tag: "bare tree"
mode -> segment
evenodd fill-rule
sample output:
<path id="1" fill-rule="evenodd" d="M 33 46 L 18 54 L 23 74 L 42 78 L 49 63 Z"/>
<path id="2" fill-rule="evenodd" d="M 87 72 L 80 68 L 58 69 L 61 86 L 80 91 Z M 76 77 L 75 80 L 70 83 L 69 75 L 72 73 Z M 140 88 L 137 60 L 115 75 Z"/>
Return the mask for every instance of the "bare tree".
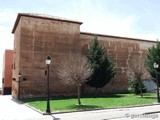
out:
<path id="1" fill-rule="evenodd" d="M 148 74 L 145 68 L 144 63 L 144 59 L 145 61 L 144 55 L 143 57 L 141 53 L 140 56 L 134 56 L 131 60 L 130 64 L 128 66 L 128 78 L 131 80 L 136 80 L 139 86 L 140 94 L 142 98 L 143 96 L 143 83 L 142 81 L 147 78 L 148 78 Z"/>
<path id="2" fill-rule="evenodd" d="M 81 92 L 80 90 L 82 85 L 89 79 L 86 78 L 89 78 L 92 73 L 92 70 L 87 58 L 79 53 L 72 53 L 68 56 L 70 57 L 67 57 L 65 61 L 62 62 L 58 70 L 58 75 L 61 80 L 66 84 L 72 85 L 76 85 L 77 87 L 77 93 L 78 101 L 78 105 L 81 105 L 80 96 Z"/>

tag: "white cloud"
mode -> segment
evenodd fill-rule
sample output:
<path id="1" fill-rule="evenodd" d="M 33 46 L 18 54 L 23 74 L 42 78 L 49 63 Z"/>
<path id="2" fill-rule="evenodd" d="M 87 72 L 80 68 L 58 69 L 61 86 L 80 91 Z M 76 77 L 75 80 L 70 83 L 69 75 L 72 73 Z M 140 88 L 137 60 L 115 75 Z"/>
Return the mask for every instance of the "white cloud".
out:
<path id="1" fill-rule="evenodd" d="M 157 40 L 155 39 L 160 38 L 160 34 L 159 36 L 157 31 L 157 33 L 154 33 L 155 31 L 148 33 L 144 32 L 146 31 L 140 32 L 139 33 L 138 29 L 136 29 L 136 25 L 139 19 L 140 19 L 139 17 L 135 15 L 131 15 L 121 18 L 117 16 L 115 16 L 111 14 L 110 14 L 106 16 L 100 16 L 95 18 L 95 16 L 92 16 L 83 20 L 84 23 L 81 26 L 81 31 L 86 32 L 90 32 L 102 34 L 111 35 L 126 37 L 137 38 L 149 40 Z"/>
<path id="2" fill-rule="evenodd" d="M 119 18 L 115 16 L 111 15 L 110 15 L 103 17 L 104 16 L 97 17 L 99 18 L 94 18 L 94 16 L 91 18 L 86 19 L 81 27 L 81 31 L 93 32 L 103 34 L 124 36 L 128 36 L 132 35 L 133 29 L 132 29 L 134 25 L 136 22 L 136 17 L 133 15 L 128 16 L 125 18 Z"/>
<path id="3" fill-rule="evenodd" d="M 15 12 L 11 12 L 11 10 L 7 9 L 5 10 L 0 10 L 0 16 L 1 20 L 0 18 L 0 23 L 4 23 L 5 21 L 5 23 L 9 22 L 13 23 L 11 22 L 14 22 L 17 14 Z"/>

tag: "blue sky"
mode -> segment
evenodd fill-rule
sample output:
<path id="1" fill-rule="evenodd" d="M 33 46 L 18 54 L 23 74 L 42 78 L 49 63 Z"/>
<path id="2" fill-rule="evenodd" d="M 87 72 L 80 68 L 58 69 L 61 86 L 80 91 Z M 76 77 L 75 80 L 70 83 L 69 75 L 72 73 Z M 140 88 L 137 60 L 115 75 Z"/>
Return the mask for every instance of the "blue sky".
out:
<path id="1" fill-rule="evenodd" d="M 13 36 L 11 33 L 16 17 L 19 12 L 23 13 L 36 13 L 47 14 L 64 18 L 73 19 L 73 20 L 82 21 L 83 23 L 81 26 L 81 31 L 88 32 L 105 34 L 110 35 L 122 36 L 138 38 L 153 40 L 160 39 L 160 17 L 159 13 L 160 9 L 160 0 L 0 0 L 0 38 L 1 42 L 0 51 L 0 61 L 4 61 L 3 60 L 3 54 L 5 49 L 13 49 Z M 2 74 L 0 73 L 0 88 L 1 86 L 1 82 Z M 2 71 L 2 62 L 0 64 L 0 72 Z"/>

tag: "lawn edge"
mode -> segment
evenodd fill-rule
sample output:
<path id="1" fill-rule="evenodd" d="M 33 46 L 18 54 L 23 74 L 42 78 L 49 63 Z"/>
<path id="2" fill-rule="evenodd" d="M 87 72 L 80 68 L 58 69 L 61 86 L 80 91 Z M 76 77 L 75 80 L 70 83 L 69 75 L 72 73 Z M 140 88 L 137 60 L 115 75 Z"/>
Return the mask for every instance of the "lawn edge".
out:
<path id="1" fill-rule="evenodd" d="M 149 106 L 160 105 L 160 103 L 159 103 L 155 102 L 157 103 L 145 104 L 140 105 L 126 106 L 114 107 L 116 108 L 112 107 L 114 108 L 110 107 L 112 108 L 101 108 L 86 110 L 70 110 L 66 111 L 68 110 L 64 111 L 52 111 L 51 113 L 47 113 L 35 108 L 35 107 L 30 106 L 29 104 L 25 103 L 25 107 L 26 106 L 34 110 L 43 115 L 58 114 L 70 113 L 75 112 L 82 112 L 89 111 L 104 110 L 118 109 L 129 108 L 142 107 Z"/>

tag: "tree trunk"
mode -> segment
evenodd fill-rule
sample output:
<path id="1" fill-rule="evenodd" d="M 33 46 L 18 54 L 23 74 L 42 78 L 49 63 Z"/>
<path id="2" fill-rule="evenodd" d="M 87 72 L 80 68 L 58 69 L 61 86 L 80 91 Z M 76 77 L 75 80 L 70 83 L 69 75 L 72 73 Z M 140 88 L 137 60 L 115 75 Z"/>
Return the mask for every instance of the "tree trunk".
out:
<path id="1" fill-rule="evenodd" d="M 78 97 L 77 95 L 78 99 L 78 105 L 81 105 L 80 96 L 81 89 L 80 91 L 81 86 L 78 85 L 77 87 Z"/>
<path id="2" fill-rule="evenodd" d="M 98 88 L 95 88 L 95 93 L 94 91 L 95 95 L 94 93 L 94 98 L 96 98 L 98 93 L 96 92 L 98 92 Z"/>
<path id="3" fill-rule="evenodd" d="M 80 92 L 83 97 L 84 93 L 84 86 L 82 84 L 81 88 L 81 92 Z"/>
<path id="4" fill-rule="evenodd" d="M 142 86 L 142 82 L 141 80 L 139 84 L 140 88 L 140 93 L 141 97 L 143 97 L 143 93 Z"/>
<path id="5" fill-rule="evenodd" d="M 143 85 L 142 87 L 142 82 L 139 78 L 138 82 L 140 91 L 140 96 L 143 97 L 143 89 L 142 91 L 143 87 L 142 89 Z"/>

